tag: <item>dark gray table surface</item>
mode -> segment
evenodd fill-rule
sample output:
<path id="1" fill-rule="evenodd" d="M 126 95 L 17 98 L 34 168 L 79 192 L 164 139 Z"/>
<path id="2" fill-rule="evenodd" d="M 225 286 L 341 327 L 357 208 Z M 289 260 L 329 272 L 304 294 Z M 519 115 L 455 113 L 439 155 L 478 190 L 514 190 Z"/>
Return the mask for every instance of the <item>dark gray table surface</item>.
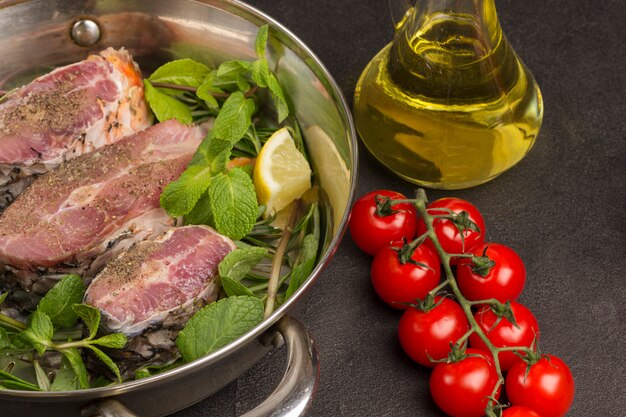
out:
<path id="1" fill-rule="evenodd" d="M 451 192 L 429 191 L 430 200 L 447 195 L 469 199 L 481 209 L 487 222 L 487 239 L 511 245 L 524 259 L 528 274 L 527 286 L 520 300 L 534 312 L 540 322 L 543 351 L 563 358 L 570 365 L 576 381 L 576 397 L 568 417 L 626 417 L 626 267 L 626 78 L 625 74 L 626 4 L 623 0 L 587 1 L 503 0 L 497 2 L 501 24 L 510 42 L 540 83 L 545 106 L 543 126 L 534 148 L 518 166 L 487 184 L 467 190 Z M 370 258 L 358 251 L 347 233 L 329 267 L 323 272 L 299 317 L 314 337 L 320 350 L 321 379 L 317 395 L 308 415 L 318 417 L 341 416 L 443 416 L 431 401 L 428 387 L 429 371 L 412 363 L 402 352 L 395 336 L 399 313 L 391 310 L 378 300 L 369 281 Z M 321 58 L 351 102 L 357 78 L 371 57 L 392 38 L 392 26 L 386 0 L 252 0 L 248 1 L 288 27 Z M 273 390 L 283 371 L 285 360 L 284 347 L 269 355 L 244 376 L 214 396 L 179 413 L 175 417 L 237 416 L 257 405 Z M 360 147 L 358 195 L 381 187 L 412 194 L 415 187 L 390 174 Z"/>

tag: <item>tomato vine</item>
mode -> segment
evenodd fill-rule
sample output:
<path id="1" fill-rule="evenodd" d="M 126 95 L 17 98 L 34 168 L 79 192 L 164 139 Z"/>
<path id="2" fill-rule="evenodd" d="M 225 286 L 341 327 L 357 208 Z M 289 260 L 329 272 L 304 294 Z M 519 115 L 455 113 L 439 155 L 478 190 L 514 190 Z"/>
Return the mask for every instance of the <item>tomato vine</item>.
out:
<path id="1" fill-rule="evenodd" d="M 574 381 L 568 366 L 556 356 L 542 354 L 538 345 L 538 322 L 529 310 L 515 301 L 522 291 L 526 274 L 522 259 L 511 249 L 498 243 L 484 243 L 485 233 L 484 219 L 478 209 L 467 201 L 455 198 L 444 198 L 429 204 L 424 189 L 419 189 L 415 199 L 408 199 L 401 194 L 386 190 L 370 192 L 355 204 L 350 226 L 353 239 L 362 250 L 375 256 L 372 265 L 372 282 L 380 298 L 391 306 L 405 311 L 399 323 L 400 343 L 407 354 L 417 363 L 434 368 L 430 383 L 433 399 L 451 417 L 473 417 L 477 416 L 500 417 L 518 411 L 504 412 L 508 409 L 499 403 L 499 395 L 505 381 L 503 373 L 507 372 L 507 396 L 514 406 L 524 406 L 543 416 L 562 417 L 568 412 L 574 397 Z M 375 206 L 395 207 L 401 204 L 414 206 L 417 222 L 417 237 L 411 242 L 392 240 L 389 233 L 411 235 L 415 229 L 404 230 L 400 222 L 393 224 L 391 216 L 398 212 L 385 213 L 373 210 Z M 381 248 L 365 250 L 362 237 L 373 234 L 382 229 L 378 243 Z M 433 266 L 422 245 L 436 252 L 442 267 Z M 438 277 L 441 268 L 442 281 L 418 278 L 416 273 L 436 272 Z M 467 404 L 459 409 L 446 398 L 464 397 Z M 540 379 L 545 375 L 555 381 L 549 393 Z M 371 214 L 367 222 L 354 214 L 367 211 Z M 469 374 L 483 376 L 468 383 Z M 534 376 L 527 383 L 524 374 Z"/>

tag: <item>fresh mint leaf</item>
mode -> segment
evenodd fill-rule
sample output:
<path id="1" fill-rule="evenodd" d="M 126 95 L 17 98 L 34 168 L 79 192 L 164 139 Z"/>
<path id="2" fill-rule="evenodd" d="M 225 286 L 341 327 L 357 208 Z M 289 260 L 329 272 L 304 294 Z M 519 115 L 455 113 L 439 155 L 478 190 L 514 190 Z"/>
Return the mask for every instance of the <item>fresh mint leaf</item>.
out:
<path id="1" fill-rule="evenodd" d="M 251 87 L 246 79 L 246 77 L 250 70 L 252 63 L 247 61 L 233 60 L 222 63 L 217 70 L 215 70 L 211 73 L 214 77 L 213 82 L 213 87 L 232 92 L 237 90 L 242 91 L 246 91 Z"/>
<path id="2" fill-rule="evenodd" d="M 241 91 L 247 91 L 250 89 L 250 85 L 243 76 L 238 76 L 235 81 L 236 81 L 237 88 Z"/>
<path id="3" fill-rule="evenodd" d="M 85 290 L 85 286 L 82 279 L 77 275 L 71 274 L 64 277 L 42 298 L 37 307 L 37 310 L 46 314 L 50 319 L 53 325 L 57 327 L 72 327 L 79 318 L 72 308 L 73 304 L 80 303 L 84 296 Z"/>
<path id="4" fill-rule="evenodd" d="M 127 342 L 127 338 L 125 334 L 119 333 L 111 333 L 113 334 L 108 334 L 97 339 L 91 340 L 90 344 L 94 345 L 98 345 L 104 347 L 116 349 L 123 349 Z"/>
<path id="5" fill-rule="evenodd" d="M 190 108 L 180 101 L 161 92 L 154 88 L 148 80 L 144 80 L 144 91 L 145 97 L 152 111 L 160 122 L 166 121 L 172 119 L 176 119 L 183 124 L 189 124 L 193 121 Z"/>
<path id="6" fill-rule="evenodd" d="M 259 28 L 256 39 L 255 43 L 255 47 L 256 53 L 259 58 L 263 58 L 265 56 L 265 52 L 268 39 L 269 27 L 267 24 Z"/>
<path id="7" fill-rule="evenodd" d="M 289 108 L 287 104 L 283 90 L 274 74 L 270 70 L 266 58 L 261 57 L 252 64 L 251 73 L 252 79 L 260 87 L 265 88 L 269 88 L 270 92 L 277 114 L 278 122 L 282 123 L 289 114 Z"/>
<path id="8" fill-rule="evenodd" d="M 22 331 L 16 334 L 9 334 L 9 338 L 11 339 L 11 344 L 10 348 L 13 349 L 20 349 L 18 350 L 24 349 L 24 350 L 32 348 L 32 343 L 24 331 Z"/>
<path id="9" fill-rule="evenodd" d="M 257 247 L 253 245 L 245 242 L 243 241 L 238 240 L 234 242 L 237 249 L 243 249 L 255 247 Z"/>
<path id="10" fill-rule="evenodd" d="M 203 194 L 190 212 L 184 216 L 184 224 L 189 225 L 189 224 L 198 225 L 206 225 L 213 224 L 213 217 L 210 208 L 210 204 L 209 197 L 207 192 L 203 193 Z"/>
<path id="11" fill-rule="evenodd" d="M 134 376 L 135 379 L 141 379 L 162 373 L 179 366 L 183 363 L 181 359 L 179 359 L 173 363 L 162 365 L 150 365 L 139 369 L 135 371 Z"/>
<path id="12" fill-rule="evenodd" d="M 231 279 L 227 277 L 221 277 L 222 288 L 228 297 L 233 296 L 254 296 L 254 293 L 249 289 L 239 282 Z"/>
<path id="13" fill-rule="evenodd" d="M 253 80 L 258 86 L 263 88 L 267 88 L 270 76 L 270 72 L 268 63 L 265 58 L 260 58 L 253 63 L 251 71 L 251 75 Z"/>
<path id="14" fill-rule="evenodd" d="M 218 67 L 216 75 L 220 80 L 225 81 L 235 81 L 249 71 L 251 67 L 252 63 L 248 61 L 236 60 L 231 60 L 223 63 Z"/>
<path id="15" fill-rule="evenodd" d="M 277 112 L 278 118 L 278 123 L 282 123 L 285 118 L 289 115 L 289 108 L 285 98 L 285 96 L 279 83 L 277 79 L 274 74 L 270 73 L 268 80 L 267 79 L 269 89 Z"/>
<path id="16" fill-rule="evenodd" d="M 216 72 L 210 72 L 206 77 L 201 85 L 197 89 L 196 93 L 197 97 L 203 100 L 209 108 L 217 110 L 219 109 L 219 104 L 217 100 L 213 95 L 213 93 L 224 93 L 224 91 L 214 85 L 215 82 Z"/>
<path id="17" fill-rule="evenodd" d="M 251 179 L 244 171 L 239 168 L 234 168 L 226 173 L 216 174 L 208 188 L 209 202 L 214 219 L 215 227 L 217 231 L 229 237 L 234 240 L 239 240 L 251 231 L 255 222 L 258 205 L 254 186 Z"/>
<path id="18" fill-rule="evenodd" d="M 160 204 L 167 212 L 171 217 L 178 217 L 188 214 L 193 208 L 211 182 L 211 171 L 210 166 L 193 165 L 188 167 L 178 179 L 168 184 L 160 196 Z"/>
<path id="19" fill-rule="evenodd" d="M 41 390 L 46 391 L 50 391 L 51 387 L 51 383 L 45 371 L 41 366 L 37 360 L 33 360 L 33 366 L 34 366 L 37 383 Z"/>
<path id="20" fill-rule="evenodd" d="M 43 355 L 49 345 L 50 345 L 54 330 L 53 325 L 47 314 L 37 310 L 30 317 L 29 327 L 21 333 L 32 345 L 39 354 L 39 355 Z"/>
<path id="21" fill-rule="evenodd" d="M 88 377 L 86 368 L 80 353 L 77 349 L 70 348 L 72 349 L 65 349 L 61 351 L 65 357 L 68 361 L 78 380 L 79 387 L 84 389 L 89 387 Z"/>
<path id="22" fill-rule="evenodd" d="M 135 380 L 144 379 L 148 377 L 152 376 L 152 375 L 149 369 L 145 368 L 140 368 L 134 372 L 134 378 Z"/>
<path id="23" fill-rule="evenodd" d="M 103 375 L 100 375 L 90 380 L 90 388 L 99 388 L 106 387 L 110 385 L 111 385 L 111 381 Z"/>
<path id="24" fill-rule="evenodd" d="M 76 374 L 71 366 L 67 357 L 63 357 L 60 368 L 55 371 L 55 376 L 54 380 L 51 385 L 50 390 L 53 391 L 70 391 L 78 389 L 78 378 Z"/>
<path id="25" fill-rule="evenodd" d="M 289 285 L 284 298 L 289 298 L 304 282 L 314 268 L 317 254 L 318 244 L 318 239 L 313 234 L 309 234 L 304 237 L 298 259 L 292 270 Z"/>
<path id="26" fill-rule="evenodd" d="M 204 167 L 209 166 L 212 175 L 216 174 L 225 170 L 230 157 L 233 144 L 227 140 L 209 136 L 200 144 L 191 161 L 190 166 L 196 165 Z"/>
<path id="27" fill-rule="evenodd" d="M 187 323 L 176 339 L 176 343 L 185 362 L 190 362 L 226 345 L 244 334 L 263 320 L 263 302 L 255 297 L 245 296 L 235 296 L 222 299 L 206 306 L 194 315 Z"/>
<path id="28" fill-rule="evenodd" d="M 221 172 L 225 169 L 231 153 L 232 145 L 229 141 L 217 138 L 208 137 L 200 144 L 189 165 L 180 177 L 176 180 L 167 185 L 160 198 L 160 204 L 168 213 L 171 217 L 177 217 L 189 214 L 193 209 L 203 194 L 209 186 L 215 173 Z"/>
<path id="29" fill-rule="evenodd" d="M 246 248 L 236 249 L 225 256 L 223 260 L 219 263 L 218 268 L 220 277 L 227 277 L 235 281 L 240 281 L 249 272 L 251 268 L 258 264 L 258 263 L 268 252 L 266 248 L 253 246 Z"/>
<path id="30" fill-rule="evenodd" d="M 92 345 L 86 345 L 98 358 L 102 362 L 114 373 L 119 383 L 122 381 L 120 372 L 118 367 L 109 356 L 99 349 Z"/>
<path id="31" fill-rule="evenodd" d="M 222 106 L 222 108 L 215 120 L 212 132 L 211 137 L 227 140 L 234 144 L 242 138 L 246 133 L 252 122 L 251 118 L 255 110 L 254 100 L 245 98 L 244 94 L 240 92 L 235 92 L 228 97 Z"/>
<path id="32" fill-rule="evenodd" d="M 180 59 L 166 63 L 153 72 L 148 79 L 151 82 L 155 82 L 173 84 L 198 88 L 203 82 L 205 78 L 211 71 L 207 66 L 191 59 Z"/>
<path id="33" fill-rule="evenodd" d="M 89 335 L 85 340 L 91 340 L 95 337 L 99 327 L 101 316 L 100 310 L 96 308 L 86 304 L 74 304 L 73 307 L 74 310 L 79 316 L 83 321 L 87 327 L 89 331 Z"/>

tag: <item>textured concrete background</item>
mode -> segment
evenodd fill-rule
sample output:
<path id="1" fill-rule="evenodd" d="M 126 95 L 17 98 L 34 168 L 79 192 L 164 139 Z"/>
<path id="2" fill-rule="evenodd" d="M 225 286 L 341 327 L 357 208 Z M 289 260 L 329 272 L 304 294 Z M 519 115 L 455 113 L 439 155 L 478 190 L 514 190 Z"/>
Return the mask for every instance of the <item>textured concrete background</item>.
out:
<path id="1" fill-rule="evenodd" d="M 624 417 L 626 370 L 626 266 L 626 85 L 624 47 L 626 40 L 626 4 L 623 0 L 587 1 L 502 0 L 497 2 L 500 21 L 507 37 L 540 84 L 545 104 L 544 123 L 535 147 L 518 166 L 484 186 L 457 192 L 428 192 L 431 200 L 448 194 L 470 200 L 482 210 L 487 221 L 487 240 L 502 242 L 516 249 L 525 262 L 529 280 L 520 301 L 529 307 L 540 321 L 543 351 L 561 357 L 571 366 L 576 382 L 576 398 L 569 417 Z M 316 339 L 321 357 L 321 383 L 309 415 L 315 417 L 344 416 L 442 416 L 433 403 L 427 390 L 429 371 L 416 366 L 403 354 L 395 336 L 399 314 L 379 302 L 369 282 L 370 259 L 358 251 L 347 233 L 329 267 L 323 272 L 299 317 Z M 391 39 L 393 32 L 386 0 L 252 0 L 248 2 L 286 25 L 322 59 L 351 103 L 356 80 L 371 57 Z M 284 348 L 263 359 L 255 368 L 214 396 L 174 415 L 178 417 L 237 416 L 259 404 L 278 382 L 284 369 Z M 388 188 L 411 194 L 415 187 L 390 175 L 361 147 L 358 195 L 377 188 Z"/>

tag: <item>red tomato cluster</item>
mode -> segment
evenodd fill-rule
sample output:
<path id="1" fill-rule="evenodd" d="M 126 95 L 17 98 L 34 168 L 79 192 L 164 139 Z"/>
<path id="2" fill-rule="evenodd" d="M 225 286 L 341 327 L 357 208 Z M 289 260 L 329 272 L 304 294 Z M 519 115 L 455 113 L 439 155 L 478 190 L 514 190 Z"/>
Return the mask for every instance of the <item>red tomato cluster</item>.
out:
<path id="1" fill-rule="evenodd" d="M 514 250 L 502 244 L 485 242 L 485 223 L 479 210 L 469 202 L 458 198 L 444 198 L 430 203 L 425 209 L 433 217 L 432 228 L 438 243 L 424 237 L 428 230 L 426 223 L 419 217 L 415 206 L 402 194 L 387 190 L 377 190 L 362 197 L 353 206 L 349 226 L 353 241 L 360 249 L 374 257 L 371 268 L 371 278 L 374 289 L 384 302 L 397 309 L 404 310 L 398 326 L 399 342 L 409 357 L 421 365 L 434 368 L 430 380 L 431 395 L 438 406 L 451 417 L 479 417 L 483 415 L 499 378 L 493 357 L 487 343 L 477 331 L 478 328 L 494 348 L 534 347 L 539 333 L 538 322 L 530 310 L 516 301 L 525 286 L 526 272 L 523 262 Z M 506 394 L 511 406 L 503 410 L 502 417 L 563 417 L 573 403 L 574 383 L 571 372 L 565 363 L 555 356 L 537 354 L 520 358 L 525 352 L 505 350 L 497 354 L 501 371 L 506 372 Z M 438 254 L 440 249 L 450 255 L 450 265 L 456 270 L 454 279 L 465 301 L 461 304 L 449 297 L 439 295 L 442 271 Z M 470 334 L 470 317 L 475 327 Z M 494 398 L 499 398 L 499 388 Z"/>

